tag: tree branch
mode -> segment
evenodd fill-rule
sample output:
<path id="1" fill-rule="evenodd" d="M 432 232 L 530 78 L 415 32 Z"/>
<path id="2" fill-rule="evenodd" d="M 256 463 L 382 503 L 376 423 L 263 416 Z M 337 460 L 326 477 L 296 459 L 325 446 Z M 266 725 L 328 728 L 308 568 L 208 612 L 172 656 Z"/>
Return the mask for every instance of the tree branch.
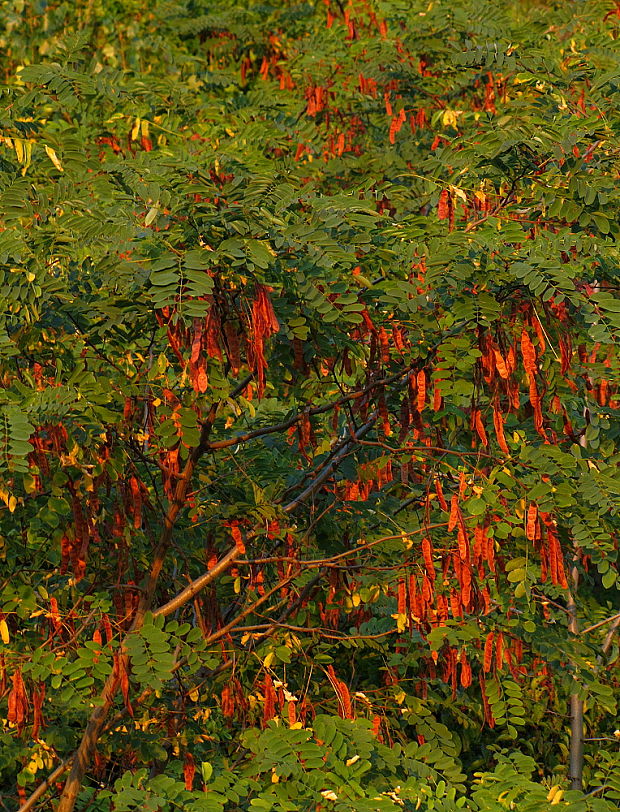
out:
<path id="1" fill-rule="evenodd" d="M 352 445 L 358 440 L 368 433 L 376 421 L 378 414 L 376 411 L 367 422 L 357 430 L 354 434 L 335 456 L 330 464 L 320 472 L 310 484 L 302 491 L 300 495 L 283 507 L 285 512 L 290 512 L 304 502 L 307 498 L 315 493 L 318 489 L 335 471 L 344 458 L 349 452 Z"/>
<path id="2" fill-rule="evenodd" d="M 620 622 L 620 612 L 592 625 L 586 628 L 581 630 L 580 634 L 586 634 L 591 632 L 611 622 L 615 621 L 614 626 L 609 630 L 613 632 Z"/>
<path id="3" fill-rule="evenodd" d="M 229 567 L 240 555 L 239 551 L 236 547 L 232 549 L 209 570 L 204 573 L 192 582 L 183 590 L 165 604 L 157 609 L 152 613 L 155 618 L 160 615 L 167 616 L 182 606 L 198 594 L 201 590 Z"/>
<path id="4" fill-rule="evenodd" d="M 602 648 L 602 653 L 605 657 L 611 647 L 614 637 L 620 625 L 620 615 L 618 615 L 609 630 L 605 638 Z"/>
<path id="5" fill-rule="evenodd" d="M 70 758 L 62 762 L 55 769 L 46 779 L 44 779 L 19 809 L 19 812 L 28 812 L 33 808 L 36 803 L 45 793 L 70 767 L 72 763 L 73 755 Z"/>
<path id="6" fill-rule="evenodd" d="M 164 526 L 154 554 L 150 573 L 139 603 L 131 626 L 120 645 L 120 656 L 127 660 L 126 642 L 129 636 L 143 625 L 145 613 L 150 609 L 161 570 L 172 540 L 172 534 L 179 514 L 185 504 L 187 492 L 197 464 L 202 454 L 218 410 L 218 404 L 214 403 L 203 426 L 198 446 L 192 450 L 176 485 L 175 495 L 164 519 Z M 113 703 L 119 686 L 118 676 L 115 669 L 107 679 L 102 690 L 99 703 L 91 714 L 79 746 L 73 758 L 71 769 L 61 796 L 56 812 L 72 812 L 85 775 L 91 763 L 97 742 Z"/>
<path id="7" fill-rule="evenodd" d="M 320 572 L 311 579 L 304 587 L 299 595 L 280 615 L 277 620 L 268 625 L 264 632 L 257 636 L 257 639 L 265 639 L 273 634 L 281 625 L 307 598 L 312 589 L 324 575 Z M 63 762 L 43 781 L 39 785 L 17 812 L 30 812 L 36 803 L 45 793 L 71 766 L 76 754 L 74 754 Z M 297 576 L 293 577 L 277 584 L 275 588 L 252 605 L 249 611 L 245 610 L 239 616 L 229 623 L 225 630 L 219 630 L 206 639 L 207 644 L 213 642 L 221 636 L 221 631 L 228 632 L 261 603 L 283 585 Z M 121 709 L 108 723 L 104 729 L 111 729 L 125 717 L 127 709 Z M 232 665 L 233 660 L 229 660 L 210 670 L 209 679 Z M 153 689 L 147 687 L 134 702 L 138 706 L 151 694 Z M 220 565 L 224 562 L 224 558 L 205 575 L 217 576 L 221 572 Z M 186 657 L 182 657 L 173 665 L 172 674 L 180 669 L 186 661 Z M 201 577 L 202 588 L 209 582 Z M 152 614 L 160 614 L 167 604 Z"/>
<path id="8" fill-rule="evenodd" d="M 296 413 L 286 420 L 280 423 L 240 434 L 228 439 L 210 442 L 206 445 L 206 450 L 219 450 L 243 443 L 267 435 L 284 431 L 293 426 L 305 416 L 313 416 L 325 413 L 352 400 L 358 399 L 369 393 L 375 388 L 388 385 L 397 381 L 409 374 L 423 363 L 419 358 L 416 361 L 398 372 L 380 379 L 375 380 L 365 387 L 357 390 L 335 400 L 323 405 L 306 409 Z"/>

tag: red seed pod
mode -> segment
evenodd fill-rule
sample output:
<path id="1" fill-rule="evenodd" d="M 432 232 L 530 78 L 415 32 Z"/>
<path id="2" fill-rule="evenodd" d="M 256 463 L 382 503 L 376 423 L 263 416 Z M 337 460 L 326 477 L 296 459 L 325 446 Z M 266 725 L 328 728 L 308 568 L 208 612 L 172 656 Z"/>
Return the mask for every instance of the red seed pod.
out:
<path id="1" fill-rule="evenodd" d="M 27 717 L 29 707 L 28 697 L 22 676 L 21 669 L 17 669 L 12 676 L 12 688 L 8 697 L 8 710 L 7 717 L 8 721 L 16 724 L 19 734 L 23 728 Z"/>
<path id="2" fill-rule="evenodd" d="M 463 617 L 463 609 L 461 603 L 459 594 L 453 589 L 451 589 L 450 594 L 450 606 L 452 615 L 454 619 Z"/>
<path id="3" fill-rule="evenodd" d="M 94 642 L 99 646 L 102 646 L 102 637 L 101 632 L 99 628 L 94 630 L 92 640 Z M 101 652 L 101 648 L 94 651 L 93 659 L 93 663 L 96 664 L 100 658 Z"/>
<path id="4" fill-rule="evenodd" d="M 485 447 L 489 446 L 488 445 L 488 440 L 484 426 L 482 421 L 481 414 L 480 410 L 476 408 L 472 410 L 472 422 L 478 436 Z"/>
<path id="5" fill-rule="evenodd" d="M 426 574 L 423 579 L 422 590 L 422 595 L 424 602 L 428 605 L 432 603 L 434 593 L 432 581 L 431 581 Z"/>
<path id="6" fill-rule="evenodd" d="M 397 609 L 398 614 L 405 615 L 407 606 L 406 593 L 406 587 L 404 579 L 399 579 L 398 586 Z"/>
<path id="7" fill-rule="evenodd" d="M 295 725 L 297 720 L 296 715 L 296 703 L 293 701 L 289 701 L 287 707 L 287 714 L 290 727 L 291 726 Z"/>
<path id="8" fill-rule="evenodd" d="M 469 560 L 469 540 L 464 523 L 460 520 L 457 534 L 458 548 L 460 557 L 464 562 Z"/>
<path id="9" fill-rule="evenodd" d="M 248 359 L 251 369 L 257 374 L 257 387 L 259 400 L 263 396 L 265 385 L 265 371 L 267 367 L 267 362 L 264 355 L 264 348 L 265 342 L 270 336 L 279 331 L 280 326 L 275 314 L 269 295 L 269 288 L 262 285 L 256 285 L 256 297 L 253 302 L 251 323 L 252 331 L 252 336 L 248 346 Z"/>
<path id="10" fill-rule="evenodd" d="M 422 541 L 422 551 L 425 564 L 426 572 L 431 581 L 435 581 L 435 572 L 433 556 L 433 549 L 431 541 L 425 536 Z"/>
<path id="11" fill-rule="evenodd" d="M 459 511 L 459 499 L 458 494 L 454 493 L 451 499 L 450 508 L 450 513 L 448 525 L 448 532 L 452 532 L 456 526 L 458 521 Z"/>
<path id="12" fill-rule="evenodd" d="M 189 753 L 184 753 L 184 763 L 183 768 L 185 787 L 187 791 L 193 791 L 193 786 L 194 778 L 196 770 L 193 756 Z"/>
<path id="13" fill-rule="evenodd" d="M 491 670 L 491 666 L 493 657 L 494 632 L 492 631 L 488 633 L 485 643 L 484 650 L 483 668 L 485 673 L 487 673 Z"/>
<path id="14" fill-rule="evenodd" d="M 484 602 L 484 614 L 488 614 L 491 610 L 491 602 L 490 593 L 487 585 L 485 584 L 480 591 Z"/>
<path id="15" fill-rule="evenodd" d="M 440 195 L 438 206 L 437 215 L 440 220 L 444 219 L 448 219 L 450 215 L 451 203 L 451 196 L 449 190 L 443 189 Z"/>
<path id="16" fill-rule="evenodd" d="M 134 529 L 140 529 L 142 525 L 142 495 L 139 480 L 133 475 L 129 480 L 132 502 L 132 508 L 134 520 Z"/>
<path id="17" fill-rule="evenodd" d="M 408 580 L 408 592 L 409 608 L 412 618 L 419 622 L 422 617 L 422 606 L 419 595 L 415 575 L 411 574 Z"/>
<path id="18" fill-rule="evenodd" d="M 435 489 L 440 506 L 443 511 L 448 512 L 448 506 L 443 495 L 443 491 L 440 480 L 437 477 L 434 482 Z"/>
<path id="19" fill-rule="evenodd" d="M 426 374 L 424 370 L 420 370 L 417 374 L 416 378 L 417 392 L 417 410 L 421 413 L 423 412 L 426 400 Z"/>
<path id="20" fill-rule="evenodd" d="M 385 436 L 391 436 L 392 432 L 390 424 L 389 415 L 385 399 L 385 395 L 382 391 L 378 398 L 377 407 L 380 416 L 382 420 L 383 430 Z"/>
<path id="21" fill-rule="evenodd" d="M 235 324 L 231 321 L 226 320 L 223 329 L 225 348 L 228 360 L 231 366 L 231 370 L 233 374 L 237 374 L 241 365 L 240 352 L 240 338 Z"/>
<path id="22" fill-rule="evenodd" d="M 530 503 L 527 513 L 526 530 L 526 536 L 529 541 L 534 541 L 536 533 L 536 525 L 538 513 L 538 509 L 536 503 Z"/>
<path id="23" fill-rule="evenodd" d="M 33 723 L 31 737 L 37 741 L 40 729 L 44 724 L 42 709 L 45 697 L 45 683 L 39 683 L 37 687 L 34 688 L 32 693 L 33 713 Z"/>
<path id="24" fill-rule="evenodd" d="M 496 403 L 493 405 L 493 419 L 496 436 L 500 449 L 506 454 L 510 454 L 506 441 L 504 431 L 504 422 L 503 417 Z"/>
<path id="25" fill-rule="evenodd" d="M 276 709 L 275 705 L 276 701 L 276 696 L 271 676 L 266 672 L 264 680 L 264 701 L 263 722 L 266 723 L 276 715 Z"/>
<path id="26" fill-rule="evenodd" d="M 503 663 L 503 633 L 499 632 L 496 639 L 495 648 L 495 663 L 497 670 L 501 670 Z"/>
<path id="27" fill-rule="evenodd" d="M 341 717 L 347 719 L 352 719 L 354 718 L 348 686 L 342 681 L 338 681 L 339 692 L 341 701 Z"/>
<path id="28" fill-rule="evenodd" d="M 378 739 L 380 738 L 381 717 L 378 715 L 373 716 L 371 732 L 374 737 Z"/>
<path id="29" fill-rule="evenodd" d="M 233 521 L 230 528 L 232 537 L 235 542 L 236 547 L 239 554 L 243 555 L 246 551 L 242 536 L 241 531 L 237 523 Z"/>
<path id="30" fill-rule="evenodd" d="M 384 94 L 384 98 L 386 113 L 388 117 L 391 117 L 393 114 L 392 106 L 390 100 L 390 95 L 388 90 Z"/>
<path id="31" fill-rule="evenodd" d="M 528 333 L 524 328 L 521 334 L 521 349 L 524 368 L 530 381 L 535 378 L 537 369 L 536 356 L 536 352 Z"/>
<path id="32" fill-rule="evenodd" d="M 384 364 L 388 364 L 390 360 L 390 351 L 389 340 L 385 329 L 382 325 L 379 330 L 379 341 L 381 353 L 381 359 Z"/>
<path id="33" fill-rule="evenodd" d="M 472 669 L 470 664 L 464 651 L 462 651 L 460 657 L 461 668 L 460 677 L 460 683 L 463 688 L 467 688 L 471 685 L 472 681 Z"/>
<path id="34" fill-rule="evenodd" d="M 125 706 L 129 714 L 133 717 L 133 709 L 129 697 L 130 688 L 129 677 L 127 670 L 127 662 L 125 656 L 118 652 L 114 656 L 114 666 L 120 686 Z"/>
<path id="35" fill-rule="evenodd" d="M 231 718 L 234 714 L 234 700 L 231 687 L 228 683 L 223 688 L 221 694 L 221 700 L 220 704 L 222 715 L 226 718 Z"/>
<path id="36" fill-rule="evenodd" d="M 437 617 L 441 625 L 445 625 L 445 624 L 449 617 L 448 602 L 444 594 L 440 594 L 436 596 L 437 613 Z"/>
<path id="37" fill-rule="evenodd" d="M 510 376 L 510 374 L 507 363 L 498 348 L 493 347 L 493 353 L 495 364 L 496 369 L 502 379 L 507 380 Z"/>

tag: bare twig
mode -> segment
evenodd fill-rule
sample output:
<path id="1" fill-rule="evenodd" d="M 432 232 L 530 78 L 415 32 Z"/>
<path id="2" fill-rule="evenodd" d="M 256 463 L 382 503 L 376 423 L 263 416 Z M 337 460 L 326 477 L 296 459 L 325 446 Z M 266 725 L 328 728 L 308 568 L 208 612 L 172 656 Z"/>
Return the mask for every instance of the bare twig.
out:
<path id="1" fill-rule="evenodd" d="M 611 622 L 615 622 L 613 627 L 609 630 L 613 632 L 620 622 L 620 612 L 614 615 L 596 623 L 582 630 L 580 634 L 586 634 L 591 632 Z"/>

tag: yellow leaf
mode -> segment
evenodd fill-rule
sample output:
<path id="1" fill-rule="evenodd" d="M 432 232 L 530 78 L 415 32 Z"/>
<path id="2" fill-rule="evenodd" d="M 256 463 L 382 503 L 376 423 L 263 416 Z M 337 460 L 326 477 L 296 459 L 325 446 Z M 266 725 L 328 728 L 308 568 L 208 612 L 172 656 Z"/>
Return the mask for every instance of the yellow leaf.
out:
<path id="1" fill-rule="evenodd" d="M 396 620 L 397 626 L 397 632 L 402 633 L 407 627 L 409 620 L 407 615 L 402 613 L 401 613 L 391 615 Z"/>
<path id="2" fill-rule="evenodd" d="M 2 619 L 0 622 L 0 637 L 6 646 L 9 642 L 10 638 L 9 636 L 9 632 L 6 620 Z"/>
<path id="3" fill-rule="evenodd" d="M 8 504 L 8 508 L 11 514 L 12 513 L 13 513 L 17 505 L 17 501 L 16 496 L 12 495 L 9 497 Z"/>
<path id="4" fill-rule="evenodd" d="M 131 140 L 133 141 L 137 140 L 140 132 L 141 120 L 139 117 L 137 117 L 131 132 Z"/>
<path id="5" fill-rule="evenodd" d="M 145 218 L 145 225 L 148 226 L 154 221 L 159 211 L 158 206 L 154 206 L 150 208 L 150 209 Z"/>
<path id="6" fill-rule="evenodd" d="M 30 166 L 32 153 L 32 141 L 24 141 L 24 156 L 23 163 L 24 165 L 21 172 L 22 176 L 25 175 L 28 168 Z"/>
<path id="7" fill-rule="evenodd" d="M 413 547 L 413 542 L 410 537 L 406 535 L 404 531 L 401 531 L 401 539 L 403 544 L 406 548 L 407 549 L 411 549 L 412 545 Z"/>
<path id="8" fill-rule="evenodd" d="M 64 170 L 60 161 L 54 149 L 47 145 L 44 145 L 44 148 L 48 156 L 57 170 L 63 172 Z"/>
<path id="9" fill-rule="evenodd" d="M 467 202 L 467 197 L 464 191 L 458 187 L 456 186 L 450 186 L 450 189 L 453 194 L 460 199 L 465 203 Z"/>
<path id="10" fill-rule="evenodd" d="M 444 126 L 449 126 L 456 127 L 457 123 L 457 111 L 453 110 L 445 110 L 442 117 L 442 122 Z"/>
<path id="11" fill-rule="evenodd" d="M 263 661 L 263 664 L 265 668 L 269 668 L 274 659 L 275 655 L 273 651 L 270 651 L 266 656 Z"/>
<path id="12" fill-rule="evenodd" d="M 564 792 L 559 785 L 555 785 L 550 788 L 547 798 L 547 800 L 551 802 L 551 805 L 555 805 L 559 804 L 563 796 Z"/>

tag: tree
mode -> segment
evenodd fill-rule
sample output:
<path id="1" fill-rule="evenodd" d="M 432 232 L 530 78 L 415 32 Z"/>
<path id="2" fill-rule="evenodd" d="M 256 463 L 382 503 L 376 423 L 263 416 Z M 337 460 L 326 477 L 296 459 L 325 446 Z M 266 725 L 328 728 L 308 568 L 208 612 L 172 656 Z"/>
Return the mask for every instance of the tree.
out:
<path id="1" fill-rule="evenodd" d="M 3 586 L 1 607 L 2 792 L 28 809 L 88 810 L 531 809 L 612 810 L 620 797 L 616 708 L 619 608 L 617 587 L 618 477 L 618 155 L 617 10 L 606 2 L 573 5 L 494 2 L 243 4 L 194 1 L 46 5 L 27 2 L 3 7 L 6 59 L 0 174 L 2 297 L 1 365 Z"/>

